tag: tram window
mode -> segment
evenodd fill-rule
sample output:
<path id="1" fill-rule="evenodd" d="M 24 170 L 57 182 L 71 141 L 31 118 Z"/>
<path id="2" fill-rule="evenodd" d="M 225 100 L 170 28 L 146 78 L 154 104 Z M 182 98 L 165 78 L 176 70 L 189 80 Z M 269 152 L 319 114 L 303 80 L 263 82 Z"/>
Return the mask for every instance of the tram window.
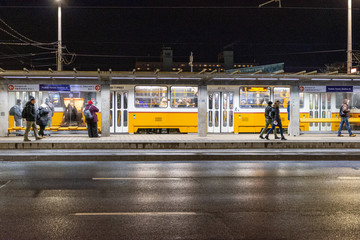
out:
<path id="1" fill-rule="evenodd" d="M 97 105 L 96 97 L 96 93 L 94 92 L 49 92 L 48 95 L 49 95 L 49 99 L 53 104 L 55 108 L 63 108 L 68 106 L 69 102 L 69 101 L 74 102 L 75 107 L 79 110 L 84 108 L 88 101 L 91 100 L 93 101 L 93 105 Z"/>
<path id="2" fill-rule="evenodd" d="M 346 93 L 336 93 L 336 108 L 339 109 L 340 109 L 340 108 L 343 103 L 344 99 L 347 99 L 354 100 L 356 99 L 352 99 L 352 95 L 354 94 Z M 351 108 L 355 106 L 354 103 L 356 102 L 350 101 L 349 107 Z"/>
<path id="3" fill-rule="evenodd" d="M 128 108 L 128 93 L 126 92 L 124 92 L 123 97 L 124 95 L 124 99 L 123 108 L 126 109 Z"/>
<path id="4" fill-rule="evenodd" d="M 128 125 L 128 111 L 126 110 L 124 110 L 124 117 L 123 115 L 124 121 L 124 127 L 127 127 Z"/>
<path id="5" fill-rule="evenodd" d="M 198 105 L 198 87 L 178 87 L 172 86 L 171 89 L 171 107 L 180 108 L 196 108 Z"/>
<path id="6" fill-rule="evenodd" d="M 208 101 L 209 99 L 208 105 L 209 109 L 213 109 L 213 93 L 209 93 L 209 97 Z"/>
<path id="7" fill-rule="evenodd" d="M 262 108 L 265 106 L 267 106 L 267 102 L 271 101 L 270 100 L 270 88 L 268 87 L 241 87 L 240 90 L 240 108 Z"/>
<path id="8" fill-rule="evenodd" d="M 157 108 L 155 107 L 166 108 L 167 106 L 167 87 L 153 86 L 136 86 L 135 89 L 135 106 L 139 108 Z"/>
<path id="9" fill-rule="evenodd" d="M 280 108 L 287 108 L 288 104 L 288 103 L 290 100 L 290 88 L 284 87 L 275 87 L 274 90 L 274 100 L 279 100 L 281 104 L 280 103 Z"/>
<path id="10" fill-rule="evenodd" d="M 298 107 L 303 108 L 304 108 L 304 93 L 301 93 L 299 94 L 300 98 L 300 106 Z"/>
<path id="11" fill-rule="evenodd" d="M 351 100 L 350 105 L 353 107 L 351 108 L 355 108 L 360 109 L 360 93 L 354 93 Z"/>
<path id="12" fill-rule="evenodd" d="M 121 93 L 118 93 L 117 96 L 117 109 L 121 109 L 121 95 L 122 97 Z"/>

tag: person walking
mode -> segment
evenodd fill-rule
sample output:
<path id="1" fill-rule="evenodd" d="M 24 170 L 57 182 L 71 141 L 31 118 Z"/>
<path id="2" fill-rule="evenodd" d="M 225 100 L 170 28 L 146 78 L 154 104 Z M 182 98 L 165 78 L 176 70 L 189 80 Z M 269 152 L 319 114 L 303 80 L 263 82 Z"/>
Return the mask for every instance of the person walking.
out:
<path id="1" fill-rule="evenodd" d="M 45 138 L 44 133 L 45 127 L 46 127 L 48 123 L 49 113 L 50 111 L 45 103 L 41 105 L 40 104 L 37 115 L 36 124 L 40 126 L 40 128 L 39 135 L 44 138 Z"/>
<path id="2" fill-rule="evenodd" d="M 268 105 L 265 109 L 265 126 L 262 130 L 259 136 L 259 138 L 264 139 L 263 135 L 266 131 L 268 128 L 268 126 L 272 124 L 272 119 L 270 115 L 270 114 L 272 110 L 272 106 L 273 102 L 269 101 L 268 104 Z M 274 133 L 275 139 L 280 139 L 277 135 L 276 130 L 277 129 L 274 129 Z"/>
<path id="3" fill-rule="evenodd" d="M 339 114 L 341 118 L 341 120 L 338 132 L 338 137 L 343 137 L 342 133 L 341 135 L 342 128 L 345 122 L 346 129 L 348 130 L 348 132 L 350 137 L 355 137 L 356 135 L 352 133 L 349 121 L 350 113 L 349 107 L 348 105 L 350 101 L 351 100 L 345 99 L 344 98 L 343 103 L 340 108 Z"/>
<path id="4" fill-rule="evenodd" d="M 99 137 L 97 127 L 98 118 L 97 117 L 96 112 L 99 112 L 99 109 L 93 105 L 92 105 L 93 103 L 90 99 L 84 110 L 85 119 L 87 123 L 88 132 L 89 138 Z"/>
<path id="5" fill-rule="evenodd" d="M 268 137 L 271 132 L 275 130 L 276 126 L 278 126 L 280 130 L 281 138 L 281 140 L 288 140 L 284 137 L 283 132 L 283 130 L 280 115 L 280 111 L 279 109 L 280 105 L 280 101 L 278 100 L 273 104 L 273 108 L 271 113 L 272 119 L 272 128 L 268 132 L 265 137 L 265 139 L 270 140 L 269 137 Z"/>
<path id="6" fill-rule="evenodd" d="M 26 103 L 25 108 L 24 108 L 22 113 L 22 117 L 26 119 L 26 128 L 24 136 L 24 141 L 31 141 L 28 137 L 28 135 L 32 126 L 34 133 L 36 141 L 37 140 L 43 139 L 41 138 L 43 137 L 39 136 L 37 127 L 35 123 L 36 119 L 36 115 L 35 106 L 36 101 L 34 97 L 30 97 L 29 101 Z"/>

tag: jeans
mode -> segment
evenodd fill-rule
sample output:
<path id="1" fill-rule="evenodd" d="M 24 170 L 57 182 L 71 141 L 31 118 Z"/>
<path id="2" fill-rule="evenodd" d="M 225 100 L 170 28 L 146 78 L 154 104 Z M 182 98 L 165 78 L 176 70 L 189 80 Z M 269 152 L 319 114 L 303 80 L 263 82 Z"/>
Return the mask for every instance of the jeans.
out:
<path id="1" fill-rule="evenodd" d="M 266 137 L 275 130 L 276 126 L 278 126 L 280 130 L 281 137 L 284 138 L 282 125 L 281 121 L 276 122 L 279 124 L 275 125 L 272 123 L 272 128 L 268 132 L 266 136 Z"/>
<path id="2" fill-rule="evenodd" d="M 350 126 L 349 119 L 349 117 L 341 117 L 341 121 L 338 132 L 338 135 L 341 135 L 341 131 L 344 124 L 345 122 L 345 125 L 349 133 L 350 136 L 352 133 Z"/>
<path id="3" fill-rule="evenodd" d="M 267 130 L 269 125 L 271 125 L 272 121 L 272 119 L 266 119 L 266 123 L 264 128 L 263 129 L 260 134 L 260 136 L 264 136 L 263 135 L 266 131 Z M 277 136 L 277 132 L 275 128 L 274 130 L 274 135 L 276 139 Z"/>
<path id="4" fill-rule="evenodd" d="M 28 135 L 29 131 L 30 132 L 32 126 L 34 133 L 36 139 L 40 138 L 40 136 L 39 136 L 37 127 L 34 121 L 26 121 L 26 128 L 24 136 L 24 140 L 29 140 Z"/>
<path id="5" fill-rule="evenodd" d="M 97 124 L 97 122 L 87 122 L 88 134 L 88 135 L 90 138 L 94 137 L 98 137 Z"/>

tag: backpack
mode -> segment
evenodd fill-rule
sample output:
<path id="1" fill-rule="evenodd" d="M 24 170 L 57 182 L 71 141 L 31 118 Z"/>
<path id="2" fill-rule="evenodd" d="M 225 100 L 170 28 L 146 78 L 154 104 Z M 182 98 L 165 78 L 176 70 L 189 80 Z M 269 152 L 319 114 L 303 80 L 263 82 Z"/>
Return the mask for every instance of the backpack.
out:
<path id="1" fill-rule="evenodd" d="M 84 110 L 84 115 L 86 120 L 92 120 L 93 118 L 93 116 L 90 111 L 90 108 L 86 110 Z"/>
<path id="2" fill-rule="evenodd" d="M 22 111 L 22 118 L 27 118 L 28 114 L 28 110 L 27 107 L 24 107 Z"/>
<path id="3" fill-rule="evenodd" d="M 343 112 L 343 105 L 341 105 L 339 113 L 340 117 L 346 117 L 346 113 Z"/>
<path id="4" fill-rule="evenodd" d="M 11 107 L 9 111 L 9 115 L 13 116 L 17 115 L 16 114 L 15 106 Z"/>

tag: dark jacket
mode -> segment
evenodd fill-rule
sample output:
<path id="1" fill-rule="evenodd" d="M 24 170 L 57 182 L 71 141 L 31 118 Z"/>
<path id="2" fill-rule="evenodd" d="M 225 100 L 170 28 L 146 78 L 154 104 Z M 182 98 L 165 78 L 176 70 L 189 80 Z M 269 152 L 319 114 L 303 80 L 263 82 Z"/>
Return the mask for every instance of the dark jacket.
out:
<path id="1" fill-rule="evenodd" d="M 36 112 L 34 104 L 33 105 L 30 101 L 28 102 L 27 102 L 25 106 L 27 115 L 26 120 L 27 121 L 31 122 L 35 122 L 36 120 Z"/>
<path id="2" fill-rule="evenodd" d="M 86 122 L 98 122 L 98 118 L 97 117 L 96 112 L 99 112 L 99 109 L 93 105 L 89 104 L 87 104 L 85 108 L 85 110 L 90 110 L 91 115 L 92 113 L 93 118 L 89 120 L 86 120 Z"/>
<path id="3" fill-rule="evenodd" d="M 272 119 L 270 114 L 272 110 L 272 107 L 271 106 L 267 106 L 265 109 L 265 118 L 268 119 Z"/>
<path id="4" fill-rule="evenodd" d="M 274 116 L 272 120 L 274 121 L 281 122 L 280 113 L 280 112 L 279 108 L 272 108 L 272 115 Z"/>
<path id="5" fill-rule="evenodd" d="M 342 108 L 342 112 L 345 113 L 346 116 L 345 117 L 349 118 L 350 116 L 350 111 L 347 103 L 343 103 Z"/>
<path id="6" fill-rule="evenodd" d="M 49 116 L 48 116 L 50 111 L 49 110 L 48 108 L 44 108 L 43 106 L 40 106 L 37 113 L 38 114 L 37 117 L 36 124 L 42 126 L 40 125 L 45 126 L 46 126 L 48 121 Z"/>

